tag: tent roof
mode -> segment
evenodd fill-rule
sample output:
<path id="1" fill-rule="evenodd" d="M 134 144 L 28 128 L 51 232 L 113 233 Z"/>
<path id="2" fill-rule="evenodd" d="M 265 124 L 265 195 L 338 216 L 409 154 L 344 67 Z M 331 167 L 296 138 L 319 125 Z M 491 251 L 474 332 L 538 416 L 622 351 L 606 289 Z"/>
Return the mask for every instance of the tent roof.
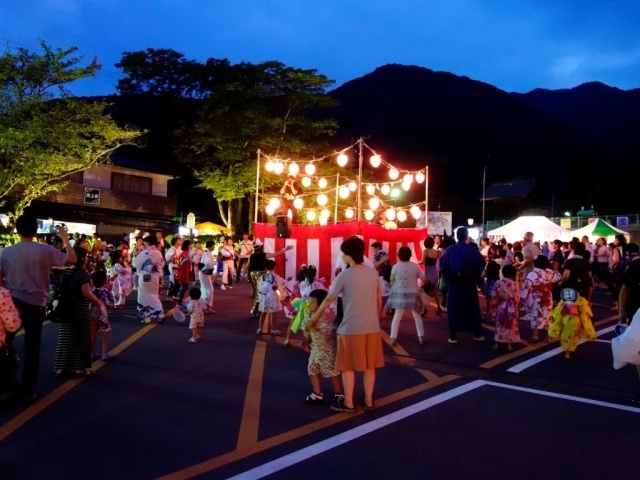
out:
<path id="1" fill-rule="evenodd" d="M 207 235 L 224 233 L 228 234 L 232 233 L 232 230 L 224 226 L 219 225 L 211 222 L 204 222 L 196 225 L 195 224 L 195 228 L 199 231 L 199 234 L 203 235 Z"/>
<path id="2" fill-rule="evenodd" d="M 534 232 L 534 240 L 547 239 L 551 237 L 556 238 L 569 235 L 569 230 L 558 225 L 543 216 L 523 216 L 501 227 L 487 232 L 488 236 L 493 236 L 504 237 L 511 241 L 521 240 L 526 232 Z"/>
<path id="3" fill-rule="evenodd" d="M 623 234 L 628 235 L 628 232 L 626 232 L 613 226 L 607 222 L 600 218 L 579 229 L 572 231 L 572 236 L 580 237 L 585 235 L 589 237 L 605 237 L 614 236 L 617 234 Z"/>

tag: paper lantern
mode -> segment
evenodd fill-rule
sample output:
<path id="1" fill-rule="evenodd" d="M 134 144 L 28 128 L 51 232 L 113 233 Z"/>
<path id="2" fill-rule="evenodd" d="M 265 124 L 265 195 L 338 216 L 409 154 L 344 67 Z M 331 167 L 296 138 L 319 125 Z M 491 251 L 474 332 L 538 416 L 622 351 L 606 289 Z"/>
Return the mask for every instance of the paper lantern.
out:
<path id="1" fill-rule="evenodd" d="M 328 219 L 330 216 L 330 212 L 329 210 L 325 208 L 326 209 L 322 209 L 320 213 L 321 218 Z"/>
<path id="2" fill-rule="evenodd" d="M 389 195 L 389 194 L 391 190 L 390 186 L 388 184 L 384 184 L 381 188 L 381 193 L 384 195 Z"/>
<path id="3" fill-rule="evenodd" d="M 417 220 L 418 219 L 421 217 L 422 213 L 421 209 L 416 205 L 415 205 L 410 208 L 410 212 L 413 218 Z"/>
<path id="4" fill-rule="evenodd" d="M 378 198 L 376 197 L 374 197 L 369 199 L 369 206 L 371 210 L 375 210 L 379 208 L 380 202 Z"/>
<path id="5" fill-rule="evenodd" d="M 351 181 L 350 183 L 349 181 L 348 187 L 350 191 L 354 192 L 357 190 L 358 186 L 356 182 L 355 181 Z"/>
<path id="6" fill-rule="evenodd" d="M 352 219 L 354 216 L 354 210 L 350 208 L 349 208 L 345 210 L 345 217 L 348 219 Z"/>
<path id="7" fill-rule="evenodd" d="M 321 194 L 317 196 L 317 201 L 318 205 L 322 206 L 326 206 L 328 202 L 328 198 L 325 194 Z"/>
<path id="8" fill-rule="evenodd" d="M 409 191 L 411 188 L 411 183 L 405 182 L 403 181 L 401 185 L 401 188 L 406 191 Z"/>
<path id="9" fill-rule="evenodd" d="M 348 157 L 346 154 L 342 153 L 340 154 L 339 154 L 337 158 L 337 162 L 340 167 L 345 167 L 348 162 Z"/>
<path id="10" fill-rule="evenodd" d="M 392 208 L 390 208 L 385 211 L 385 215 L 388 220 L 393 221 L 396 217 L 396 213 L 394 209 Z"/>
<path id="11" fill-rule="evenodd" d="M 299 167 L 297 163 L 290 163 L 288 169 L 290 175 L 297 175 L 299 171 Z"/>
<path id="12" fill-rule="evenodd" d="M 404 175 L 403 179 L 403 183 L 407 183 L 410 184 L 413 182 L 414 178 L 412 174 L 408 173 Z"/>
<path id="13" fill-rule="evenodd" d="M 274 168 L 273 171 L 278 175 L 282 174 L 284 170 L 284 166 L 281 162 L 277 162 L 274 164 Z"/>
<path id="14" fill-rule="evenodd" d="M 309 164 L 305 165 L 305 173 L 310 176 L 314 175 L 316 170 L 316 168 L 314 164 L 312 163 L 307 163 Z"/>
<path id="15" fill-rule="evenodd" d="M 371 155 L 370 162 L 371 166 L 375 168 L 379 167 L 381 163 L 381 157 L 378 155 L 373 155 L 372 157 Z"/>
<path id="16" fill-rule="evenodd" d="M 314 221 L 316 218 L 316 212 L 313 210 L 309 210 L 307 213 L 307 219 L 310 221 Z"/>
<path id="17" fill-rule="evenodd" d="M 350 192 L 349 188 L 345 186 L 341 186 L 339 189 L 339 194 L 340 198 L 345 199 L 349 197 L 350 193 Z"/>
<path id="18" fill-rule="evenodd" d="M 417 173 L 415 177 L 416 182 L 420 183 L 420 184 L 424 182 L 426 178 L 424 173 L 421 171 Z"/>
<path id="19" fill-rule="evenodd" d="M 295 199 L 293 203 L 295 208 L 299 210 L 304 206 L 304 202 L 303 199 L 298 197 L 298 198 Z"/>
<path id="20" fill-rule="evenodd" d="M 320 178 L 318 182 L 318 184 L 319 188 L 323 189 L 326 188 L 328 183 L 326 179 L 324 178 Z"/>
<path id="21" fill-rule="evenodd" d="M 275 208 L 271 205 L 267 205 L 265 208 L 266 213 L 271 216 L 272 215 L 275 213 Z"/>
<path id="22" fill-rule="evenodd" d="M 372 184 L 367 184 L 366 187 L 366 192 L 370 195 L 374 195 L 375 191 L 375 186 Z"/>
<path id="23" fill-rule="evenodd" d="M 273 172 L 274 168 L 274 162 L 270 160 L 266 162 L 265 167 L 266 171 L 269 172 Z"/>
<path id="24" fill-rule="evenodd" d="M 364 212 L 365 218 L 368 222 L 369 221 L 373 220 L 375 214 L 374 213 L 372 210 L 367 210 Z"/>
<path id="25" fill-rule="evenodd" d="M 307 177 L 303 177 L 302 181 L 301 182 L 304 187 L 307 188 L 311 185 L 312 181 L 311 178 Z"/>
<path id="26" fill-rule="evenodd" d="M 399 172 L 397 169 L 393 168 L 392 167 L 389 171 L 389 176 L 392 180 L 396 180 L 399 176 Z"/>
<path id="27" fill-rule="evenodd" d="M 280 207 L 281 205 L 280 199 L 276 197 L 270 198 L 269 205 L 273 207 L 272 208 L 276 209 Z"/>
<path id="28" fill-rule="evenodd" d="M 397 217 L 397 218 L 399 222 L 403 222 L 407 220 L 407 215 L 406 211 L 402 210 L 398 212 Z"/>

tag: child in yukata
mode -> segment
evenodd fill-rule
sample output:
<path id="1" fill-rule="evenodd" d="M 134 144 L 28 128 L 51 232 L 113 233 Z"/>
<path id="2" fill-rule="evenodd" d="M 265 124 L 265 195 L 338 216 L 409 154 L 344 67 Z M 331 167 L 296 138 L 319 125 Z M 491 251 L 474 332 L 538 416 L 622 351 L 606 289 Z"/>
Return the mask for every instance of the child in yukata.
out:
<path id="1" fill-rule="evenodd" d="M 313 323 L 308 319 L 317 311 L 319 306 L 326 297 L 328 292 L 322 289 L 316 289 L 309 293 L 307 300 L 307 310 L 304 325 L 305 336 L 310 336 L 311 349 L 308 364 L 308 371 L 313 391 L 304 400 L 308 403 L 323 403 L 324 399 L 320 379 L 320 375 L 331 380 L 335 392 L 334 401 L 344 400 L 344 396 L 339 372 L 335 370 L 336 348 L 335 336 L 332 327 L 333 322 L 323 314 Z"/>
<path id="2" fill-rule="evenodd" d="M 110 360 L 115 356 L 109 353 L 111 337 L 111 329 L 108 317 L 107 309 L 114 307 L 115 301 L 112 291 L 104 285 L 110 285 L 107 281 L 107 273 L 103 270 L 97 270 L 92 273 L 91 278 L 94 287 L 91 292 L 95 296 L 103 303 L 103 307 L 97 307 L 92 304 L 90 312 L 92 356 L 94 360 L 100 358 L 104 361 Z M 102 354 L 95 353 L 95 346 L 97 339 L 98 333 L 101 333 L 103 337 L 102 346 Z"/>
<path id="3" fill-rule="evenodd" d="M 283 309 L 280 299 L 286 296 L 286 284 L 285 280 L 274 272 L 277 263 L 272 260 L 266 260 L 265 265 L 266 271 L 258 287 L 259 296 L 259 300 L 258 304 L 260 313 L 259 328 L 256 334 L 266 334 L 279 335 L 281 332 L 275 329 L 275 314 Z"/>
<path id="4" fill-rule="evenodd" d="M 561 300 L 551 313 L 552 321 L 548 331 L 550 337 L 561 337 L 561 345 L 564 352 L 564 358 L 568 360 L 576 349 L 581 338 L 593 342 L 596 338 L 596 332 L 591 320 L 593 315 L 587 299 L 579 295 L 577 291 L 568 287 L 560 291 Z"/>
<path id="5" fill-rule="evenodd" d="M 539 330 L 548 330 L 551 323 L 551 313 L 553 306 L 553 284 L 559 282 L 561 278 L 560 272 L 551 269 L 549 260 L 545 255 L 540 255 L 534 261 L 534 269 L 524 280 L 520 294 L 520 298 L 523 300 L 526 313 L 525 318 L 530 321 L 533 334 L 529 341 L 535 343 L 539 341 Z"/>
<path id="6" fill-rule="evenodd" d="M 503 278 L 496 281 L 491 292 L 491 299 L 495 313 L 495 335 L 493 349 L 498 349 L 501 343 L 507 343 L 507 350 L 513 350 L 512 343 L 521 341 L 519 332 L 518 321 L 518 287 L 515 280 L 517 272 L 514 266 L 510 265 L 505 265 L 502 269 L 502 274 Z"/>

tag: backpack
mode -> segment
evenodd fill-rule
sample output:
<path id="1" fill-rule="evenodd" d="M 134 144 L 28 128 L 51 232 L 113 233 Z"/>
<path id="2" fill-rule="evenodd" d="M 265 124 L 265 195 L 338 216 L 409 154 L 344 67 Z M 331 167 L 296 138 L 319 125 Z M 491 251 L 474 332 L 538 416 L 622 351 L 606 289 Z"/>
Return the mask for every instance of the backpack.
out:
<path id="1" fill-rule="evenodd" d="M 46 306 L 46 316 L 51 322 L 58 323 L 67 323 L 71 320 L 69 300 L 70 274 L 69 276 L 66 272 L 58 289 L 54 290 L 52 295 Z"/>

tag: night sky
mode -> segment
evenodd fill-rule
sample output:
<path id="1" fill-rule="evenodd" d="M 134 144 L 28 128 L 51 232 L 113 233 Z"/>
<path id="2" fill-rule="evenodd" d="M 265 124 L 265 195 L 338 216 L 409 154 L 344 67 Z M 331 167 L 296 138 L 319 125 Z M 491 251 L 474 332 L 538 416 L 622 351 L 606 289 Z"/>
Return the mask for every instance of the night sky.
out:
<path id="1" fill-rule="evenodd" d="M 123 52 L 155 48 L 171 48 L 186 55 L 188 59 L 228 58 L 231 62 L 277 60 L 291 67 L 316 69 L 336 81 L 336 86 L 373 71 L 376 67 L 391 63 L 421 66 L 486 82 L 507 91 L 526 92 L 538 87 L 550 89 L 570 88 L 588 81 L 599 81 L 625 90 L 640 87 L 640 2 L 631 0 L 602 1 L 552 0 L 388 0 L 297 0 L 147 0 L 21 0 L 1 2 L 0 11 L 0 41 L 11 50 L 21 46 L 38 49 L 38 38 L 55 47 L 77 46 L 86 59 L 96 55 L 103 68 L 96 78 L 75 83 L 72 92 L 79 95 L 115 93 L 115 84 L 121 73 L 114 66 Z"/>

